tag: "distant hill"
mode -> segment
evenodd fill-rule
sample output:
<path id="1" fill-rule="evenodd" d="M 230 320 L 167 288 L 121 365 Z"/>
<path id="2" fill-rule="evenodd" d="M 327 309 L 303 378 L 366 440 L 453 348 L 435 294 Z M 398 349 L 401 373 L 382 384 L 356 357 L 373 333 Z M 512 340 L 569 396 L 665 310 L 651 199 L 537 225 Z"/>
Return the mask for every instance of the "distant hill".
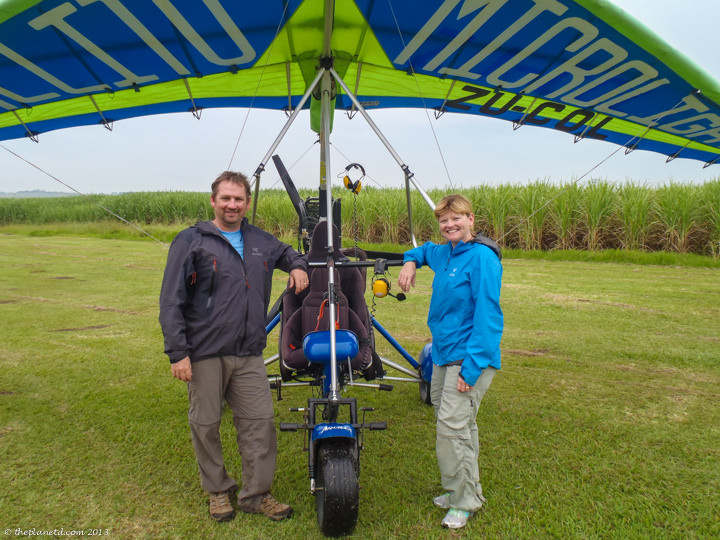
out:
<path id="1" fill-rule="evenodd" d="M 14 193 L 10 193 L 0 192 L 0 198 L 41 198 L 56 197 L 77 196 L 77 193 L 57 192 L 51 192 L 40 190 L 33 190 L 31 191 L 19 191 Z"/>

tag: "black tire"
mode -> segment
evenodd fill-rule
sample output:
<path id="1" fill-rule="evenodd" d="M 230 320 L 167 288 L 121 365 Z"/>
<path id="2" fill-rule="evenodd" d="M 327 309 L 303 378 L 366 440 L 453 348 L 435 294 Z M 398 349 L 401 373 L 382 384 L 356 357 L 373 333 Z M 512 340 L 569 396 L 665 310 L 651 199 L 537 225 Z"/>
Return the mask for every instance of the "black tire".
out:
<path id="1" fill-rule="evenodd" d="M 318 450 L 315 472 L 316 476 L 316 501 L 318 525 L 325 536 L 339 536 L 349 534 L 354 528 L 357 522 L 359 507 L 359 489 L 356 471 L 354 453 L 350 445 L 339 445 L 332 442 L 325 442 Z"/>
<path id="2" fill-rule="evenodd" d="M 430 383 L 424 380 L 419 383 L 419 388 L 420 398 L 423 403 L 427 405 L 432 405 L 431 395 L 430 388 Z"/>

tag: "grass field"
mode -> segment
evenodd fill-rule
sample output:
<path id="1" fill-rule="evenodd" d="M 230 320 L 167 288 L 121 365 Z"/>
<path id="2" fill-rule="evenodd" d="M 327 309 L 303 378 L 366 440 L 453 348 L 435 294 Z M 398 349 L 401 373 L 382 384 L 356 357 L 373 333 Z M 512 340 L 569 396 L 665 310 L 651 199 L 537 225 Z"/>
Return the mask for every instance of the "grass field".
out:
<path id="1" fill-rule="evenodd" d="M 441 492 L 434 454 L 433 411 L 420 403 L 417 386 L 398 383 L 390 393 L 355 388 L 344 392 L 377 409 L 368 420 L 388 420 L 387 432 L 367 432 L 362 459 L 360 515 L 354 538 L 720 538 L 720 324 L 720 269 L 716 266 L 648 265 L 522 258 L 505 258 L 502 301 L 506 324 L 503 340 L 503 365 L 480 409 L 481 476 L 488 505 L 460 533 L 440 529 L 443 512 L 432 506 L 432 497 Z M 65 236 L 39 237 L 0 231 L 0 254 L 4 262 L 0 301 L 0 527 L 14 536 L 16 530 L 108 531 L 108 538 L 320 539 L 307 474 L 307 461 L 300 434 L 279 433 L 280 454 L 274 494 L 295 507 L 295 517 L 276 524 L 260 516 L 239 515 L 232 523 L 216 524 L 207 517 L 207 499 L 200 488 L 189 436 L 185 387 L 171 377 L 157 320 L 157 301 L 167 249 L 155 242 Z M 424 322 L 430 295 L 431 273 L 422 269 L 407 302 L 379 299 L 376 316 L 415 356 L 429 338 Z M 288 408 L 306 404 L 307 391 L 287 388 L 275 406 L 277 421 L 300 421 Z M 225 417 L 222 430 L 228 470 L 238 478 L 240 470 L 230 415 Z M 381 341 L 380 351 L 399 363 L 403 361 Z M 268 356 L 275 351 L 276 331 L 269 338 Z M 282 288 L 284 275 L 277 273 L 275 294 Z"/>
<path id="2" fill-rule="evenodd" d="M 529 250 L 563 250 L 572 249 L 594 251 L 612 249 L 693 253 L 720 258 L 720 179 L 701 184 L 670 184 L 654 187 L 629 181 L 621 184 L 595 179 L 583 184 L 554 185 L 544 181 L 523 185 L 476 186 L 458 190 L 470 199 L 476 218 L 476 227 L 506 248 Z M 115 195 L 95 195 L 84 197 L 0 199 L 0 226 L 69 224 L 79 227 L 100 223 L 120 223 L 118 216 L 142 227 L 193 224 L 196 220 L 212 218 L 207 193 L 169 192 L 140 192 Z M 410 243 L 410 227 L 404 189 L 366 187 L 357 198 L 339 188 L 333 191 L 333 198 L 342 200 L 343 235 L 349 238 L 355 235 L 363 242 Z M 257 224 L 279 237 L 297 233 L 297 215 L 286 192 L 280 189 L 264 189 L 258 199 Z M 440 239 L 433 214 L 418 192 L 413 191 L 411 198 L 413 211 L 413 232 L 419 238 Z M 449 192 L 445 189 L 429 190 L 430 197 L 437 202 Z M 301 197 L 317 196 L 317 192 L 302 190 Z"/>

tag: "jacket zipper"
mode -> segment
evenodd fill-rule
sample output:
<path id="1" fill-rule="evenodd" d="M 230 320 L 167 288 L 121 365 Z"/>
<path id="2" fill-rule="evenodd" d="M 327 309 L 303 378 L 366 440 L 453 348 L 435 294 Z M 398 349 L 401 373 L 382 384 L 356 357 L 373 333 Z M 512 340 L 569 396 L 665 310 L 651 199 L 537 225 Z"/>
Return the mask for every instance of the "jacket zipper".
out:
<path id="1" fill-rule="evenodd" d="M 245 294 L 245 314 L 243 324 L 243 343 L 247 335 L 247 327 L 249 312 L 249 294 Z M 249 281 L 247 275 L 247 270 L 244 262 L 244 258 L 240 257 L 241 261 L 241 265 L 245 281 L 246 290 L 250 289 Z M 236 353 L 240 352 L 239 348 Z"/>
<path id="2" fill-rule="evenodd" d="M 449 267 L 449 263 L 453 255 L 454 248 L 450 247 L 451 250 L 447 259 L 445 267 L 445 271 L 446 273 Z"/>
<path id="3" fill-rule="evenodd" d="M 217 261 L 213 259 L 213 268 L 211 276 L 210 289 L 210 294 L 208 298 L 206 308 L 210 308 L 213 299 L 215 279 L 217 271 Z"/>
<path id="4" fill-rule="evenodd" d="M 247 293 L 245 296 L 245 315 L 243 323 L 243 341 L 247 334 L 247 327 L 249 312 L 249 296 Z M 232 251 L 240 258 L 241 265 L 245 281 L 246 289 L 250 289 L 249 281 L 247 276 L 247 272 L 243 256 L 239 253 L 231 246 Z M 230 245 L 229 240 L 220 233 L 216 234 L 224 241 Z M 214 262 L 214 271 L 215 269 L 215 260 Z M 213 276 L 213 284 L 214 282 L 214 274 Z"/>

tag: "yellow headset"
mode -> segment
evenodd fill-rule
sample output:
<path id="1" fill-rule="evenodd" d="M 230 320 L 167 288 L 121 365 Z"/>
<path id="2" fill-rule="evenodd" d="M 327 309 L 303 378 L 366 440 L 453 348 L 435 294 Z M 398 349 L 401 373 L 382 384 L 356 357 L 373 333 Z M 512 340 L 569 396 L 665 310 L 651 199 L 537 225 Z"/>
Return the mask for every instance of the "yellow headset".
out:
<path id="1" fill-rule="evenodd" d="M 399 301 L 403 301 L 406 299 L 406 295 L 402 291 L 396 295 L 389 292 L 391 288 L 390 283 L 387 279 L 383 277 L 379 277 L 374 279 L 372 286 L 373 295 L 378 298 L 383 298 L 388 295 L 395 298 Z"/>
<path id="2" fill-rule="evenodd" d="M 361 181 L 365 174 L 365 169 L 361 164 L 357 163 L 351 163 L 344 169 L 343 180 L 344 186 L 354 194 L 357 195 L 361 191 L 362 185 Z M 349 174 L 352 168 L 356 168 L 360 170 L 361 174 L 360 178 L 355 181 L 351 180 Z"/>
<path id="3" fill-rule="evenodd" d="M 378 298 L 383 298 L 389 293 L 390 289 L 390 284 L 387 279 L 383 278 L 377 278 L 372 284 L 373 295 Z"/>

